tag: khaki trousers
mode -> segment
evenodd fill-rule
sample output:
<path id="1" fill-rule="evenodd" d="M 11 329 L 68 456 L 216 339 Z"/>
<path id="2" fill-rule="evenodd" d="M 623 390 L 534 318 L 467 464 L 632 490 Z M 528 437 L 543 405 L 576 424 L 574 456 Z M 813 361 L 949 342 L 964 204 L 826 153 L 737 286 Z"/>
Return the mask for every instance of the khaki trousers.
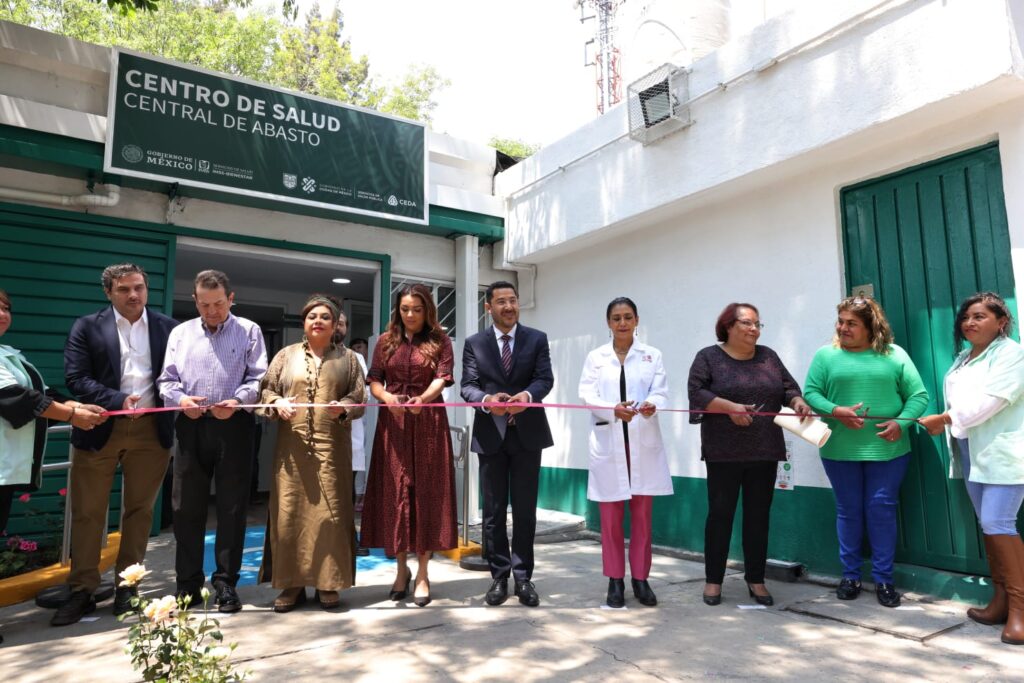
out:
<path id="1" fill-rule="evenodd" d="M 72 590 L 96 591 L 100 583 L 99 563 L 103 531 L 107 524 L 107 509 L 116 469 L 119 463 L 123 473 L 121 540 L 115 567 L 115 585 L 120 583 L 120 571 L 131 565 L 143 561 L 152 523 L 154 504 L 164 479 L 169 459 L 169 450 L 160 446 L 154 414 L 133 419 L 116 416 L 111 437 L 99 452 L 74 449 L 71 473 L 72 546 L 69 584 Z"/>

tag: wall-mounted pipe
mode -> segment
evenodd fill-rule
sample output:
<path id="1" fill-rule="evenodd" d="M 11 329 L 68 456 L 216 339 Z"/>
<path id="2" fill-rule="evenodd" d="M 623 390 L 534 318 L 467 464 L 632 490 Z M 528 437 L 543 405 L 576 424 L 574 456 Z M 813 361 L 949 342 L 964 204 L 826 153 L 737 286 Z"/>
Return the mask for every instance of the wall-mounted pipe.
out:
<path id="1" fill-rule="evenodd" d="M 16 200 L 60 205 L 65 206 L 107 207 L 117 206 L 120 199 L 120 189 L 118 185 L 106 184 L 106 194 L 86 193 L 78 195 L 63 195 L 39 192 L 15 188 L 8 188 L 0 187 L 0 198 Z"/>

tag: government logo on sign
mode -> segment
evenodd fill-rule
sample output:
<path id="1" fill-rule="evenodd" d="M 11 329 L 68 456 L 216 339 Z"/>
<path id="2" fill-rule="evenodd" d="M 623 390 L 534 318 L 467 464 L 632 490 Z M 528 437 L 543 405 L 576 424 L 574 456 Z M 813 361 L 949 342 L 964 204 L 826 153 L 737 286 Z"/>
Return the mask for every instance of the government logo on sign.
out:
<path id="1" fill-rule="evenodd" d="M 398 200 L 396 196 L 394 195 L 390 195 L 387 200 L 388 205 L 393 207 L 398 205 Z"/>
<path id="2" fill-rule="evenodd" d="M 302 180 L 302 190 L 307 193 L 311 194 L 316 191 L 316 183 L 315 179 L 308 177 L 304 177 Z"/>
<path id="3" fill-rule="evenodd" d="M 142 148 L 133 144 L 123 146 L 121 154 L 124 160 L 130 163 L 139 163 L 143 158 L 144 154 Z"/>
<path id="4" fill-rule="evenodd" d="M 284 173 L 282 177 L 282 181 L 285 188 L 290 189 L 294 189 L 297 184 L 297 175 L 294 174 Z"/>
<path id="5" fill-rule="evenodd" d="M 207 160 L 198 160 L 198 169 L 200 172 L 209 173 L 211 169 L 210 168 L 210 162 Z"/>

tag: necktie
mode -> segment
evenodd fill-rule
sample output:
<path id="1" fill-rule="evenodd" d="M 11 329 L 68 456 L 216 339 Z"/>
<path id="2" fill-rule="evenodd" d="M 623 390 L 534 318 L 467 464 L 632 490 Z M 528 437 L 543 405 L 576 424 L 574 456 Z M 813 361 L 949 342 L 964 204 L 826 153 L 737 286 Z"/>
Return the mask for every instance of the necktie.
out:
<path id="1" fill-rule="evenodd" d="M 512 337 L 506 334 L 501 337 L 502 344 L 501 355 L 501 360 L 503 368 L 506 374 L 510 374 L 512 363 L 511 344 Z"/>
<path id="2" fill-rule="evenodd" d="M 501 360 L 506 376 L 510 375 L 512 364 L 511 343 L 512 337 L 506 334 L 501 337 L 502 344 L 501 355 Z M 510 415 L 507 418 L 507 425 L 515 425 L 515 417 Z"/>

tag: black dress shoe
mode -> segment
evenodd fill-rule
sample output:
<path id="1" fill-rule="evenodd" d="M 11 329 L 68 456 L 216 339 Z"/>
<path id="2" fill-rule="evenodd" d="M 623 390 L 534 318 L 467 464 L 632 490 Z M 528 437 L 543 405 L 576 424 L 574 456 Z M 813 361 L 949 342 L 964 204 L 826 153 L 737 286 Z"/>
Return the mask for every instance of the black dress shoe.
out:
<path id="1" fill-rule="evenodd" d="M 901 603 L 901 599 L 900 595 L 896 590 L 894 585 L 890 583 L 881 583 L 876 585 L 876 596 L 879 603 L 883 606 L 893 608 L 898 607 Z"/>
<path id="2" fill-rule="evenodd" d="M 222 582 L 216 582 L 214 585 L 216 596 L 216 603 L 218 606 L 218 611 L 224 613 L 233 613 L 242 610 L 242 605 L 234 587 L 229 584 Z"/>
<path id="3" fill-rule="evenodd" d="M 615 608 L 622 608 L 625 606 L 624 589 L 624 579 L 609 578 L 606 600 L 606 604 L 610 607 Z"/>
<path id="4" fill-rule="evenodd" d="M 131 604 L 131 599 L 137 596 L 137 589 L 132 586 L 121 586 L 116 589 L 114 598 L 113 609 L 113 615 L 116 617 L 130 612 L 134 609 Z"/>
<path id="5" fill-rule="evenodd" d="M 508 598 L 508 578 L 501 578 L 499 579 L 494 579 L 491 586 L 485 596 L 485 603 L 491 606 L 497 606 L 503 604 Z"/>
<path id="6" fill-rule="evenodd" d="M 774 606 L 774 600 L 770 593 L 766 595 L 757 595 L 749 584 L 748 585 L 748 590 L 750 597 L 754 599 L 757 604 L 765 606 Z"/>
<path id="7" fill-rule="evenodd" d="M 539 605 L 540 601 L 533 582 L 528 581 L 515 581 L 515 594 L 518 598 L 520 603 L 529 607 L 535 607 Z"/>
<path id="8" fill-rule="evenodd" d="M 843 578 L 838 587 L 836 593 L 838 599 L 843 600 L 854 600 L 859 596 L 862 587 L 860 581 L 847 578 Z"/>
<path id="9" fill-rule="evenodd" d="M 643 580 L 631 579 L 631 582 L 634 596 L 643 606 L 657 606 L 657 599 L 647 580 Z"/>
<path id="10" fill-rule="evenodd" d="M 715 595 L 711 595 L 704 593 L 702 596 L 703 603 L 709 606 L 716 606 L 722 603 L 722 597 L 721 593 Z"/>
<path id="11" fill-rule="evenodd" d="M 64 626 L 76 623 L 84 616 L 94 611 L 96 607 L 95 601 L 90 591 L 73 591 L 67 602 L 59 607 L 51 620 L 51 626 Z"/>

